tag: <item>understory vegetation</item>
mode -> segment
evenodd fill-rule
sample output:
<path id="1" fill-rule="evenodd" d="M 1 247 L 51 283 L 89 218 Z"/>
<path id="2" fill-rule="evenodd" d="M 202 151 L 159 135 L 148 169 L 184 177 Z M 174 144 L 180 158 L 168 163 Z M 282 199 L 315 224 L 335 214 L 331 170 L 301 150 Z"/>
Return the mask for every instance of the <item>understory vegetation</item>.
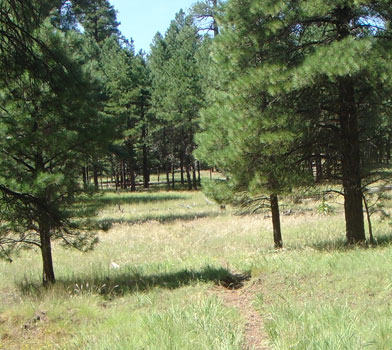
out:
<path id="1" fill-rule="evenodd" d="M 14 263 L 0 262 L 0 349 L 239 349 L 246 348 L 247 334 L 246 309 L 229 304 L 223 294 L 227 291 L 228 295 L 250 293 L 251 305 L 260 315 L 265 324 L 256 323 L 263 337 L 257 341 L 268 349 L 385 349 L 392 347 L 392 301 L 392 248 L 389 221 L 373 216 L 374 234 L 378 244 L 366 248 L 345 245 L 342 199 L 334 196 L 322 199 L 287 199 L 282 205 L 282 230 L 285 242 L 285 249 L 275 250 L 270 237 L 271 224 L 268 211 L 252 215 L 237 215 L 237 209 L 223 209 L 205 198 L 201 192 L 169 191 L 151 191 L 134 193 L 105 191 L 97 200 L 101 208 L 97 220 L 106 223 L 108 230 L 98 233 L 100 242 L 92 252 L 84 253 L 54 245 L 54 263 L 57 273 L 57 284 L 46 288 L 42 286 L 40 254 L 37 249 L 22 251 Z M 249 273 L 251 277 L 239 290 L 226 290 L 225 283 L 226 277 L 236 273 Z"/>

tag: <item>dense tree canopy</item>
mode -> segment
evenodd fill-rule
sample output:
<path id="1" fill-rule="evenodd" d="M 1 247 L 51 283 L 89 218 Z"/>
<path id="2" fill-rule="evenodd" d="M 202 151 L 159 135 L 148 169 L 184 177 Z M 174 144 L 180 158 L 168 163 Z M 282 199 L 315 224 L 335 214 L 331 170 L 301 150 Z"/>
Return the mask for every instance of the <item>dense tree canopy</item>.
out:
<path id="1" fill-rule="evenodd" d="M 186 16 L 184 12 L 180 11 L 172 22 L 163 39 L 159 33 L 155 37 L 149 61 L 152 75 L 152 104 L 158 123 L 157 131 L 159 136 L 165 134 L 164 143 L 161 147 L 162 154 L 167 161 L 167 167 L 175 167 L 178 159 L 181 164 L 181 169 L 185 165 L 189 189 L 197 187 L 195 174 L 196 170 L 195 163 L 192 153 L 195 148 L 194 136 L 198 129 L 198 123 L 199 111 L 203 101 L 201 76 L 197 59 L 197 53 L 201 45 L 201 38 L 198 34 L 197 29 L 194 25 L 190 16 Z M 191 181 L 191 171 L 193 171 L 193 181 Z"/>
<path id="2" fill-rule="evenodd" d="M 221 152 L 216 142 L 211 144 L 212 135 L 205 138 L 214 152 L 222 153 L 228 173 L 239 179 L 250 176 L 248 171 L 238 175 L 238 169 L 246 164 L 261 162 L 262 168 L 250 173 L 259 176 L 263 174 L 268 176 L 270 170 L 282 174 L 279 164 L 287 164 L 287 157 L 297 153 L 298 157 L 293 159 L 303 160 L 322 155 L 329 162 L 333 156 L 337 165 L 336 177 L 342 181 L 345 200 L 346 230 L 348 243 L 365 240 L 362 203 L 363 191 L 361 179 L 366 176 L 364 151 L 371 143 L 369 135 L 374 135 L 390 112 L 391 105 L 390 100 L 391 76 L 387 58 L 391 55 L 390 32 L 390 9 L 385 1 L 361 1 L 353 3 L 345 1 L 319 2 L 232 0 L 226 4 L 221 36 L 217 38 L 215 47 L 220 65 L 232 73 L 223 91 L 227 95 L 220 100 L 220 121 L 212 124 L 219 127 L 229 118 L 231 126 L 238 120 L 242 127 L 234 127 L 236 136 L 227 131 L 226 144 L 232 146 L 229 152 L 225 146 Z M 260 154 L 252 159 L 253 153 L 246 144 L 256 144 Z M 273 158 L 283 154 L 283 163 Z M 241 154 L 230 160 L 236 152 Z"/>

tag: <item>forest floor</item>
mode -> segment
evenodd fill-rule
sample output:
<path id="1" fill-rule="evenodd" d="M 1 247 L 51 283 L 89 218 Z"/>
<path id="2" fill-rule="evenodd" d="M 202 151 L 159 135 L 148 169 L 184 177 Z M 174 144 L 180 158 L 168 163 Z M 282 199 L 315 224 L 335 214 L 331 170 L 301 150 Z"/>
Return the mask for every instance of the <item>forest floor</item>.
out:
<path id="1" fill-rule="evenodd" d="M 102 207 L 97 219 L 109 227 L 108 231 L 99 233 L 100 242 L 93 251 L 86 253 L 64 249 L 59 245 L 54 245 L 54 261 L 57 284 L 48 290 L 40 286 L 41 263 L 39 253 L 34 249 L 22 252 L 12 263 L 0 262 L 0 349 L 122 350 L 127 349 L 257 350 L 292 349 L 392 349 L 392 238 L 390 220 L 373 216 L 373 228 L 378 245 L 365 248 L 344 246 L 344 220 L 341 200 L 332 196 L 320 200 L 292 198 L 281 203 L 284 249 L 276 251 L 273 247 L 270 217 L 268 212 L 251 215 L 240 215 L 232 208 L 223 209 L 207 200 L 201 192 L 171 191 L 153 191 L 132 193 L 107 191 L 97 200 Z"/>

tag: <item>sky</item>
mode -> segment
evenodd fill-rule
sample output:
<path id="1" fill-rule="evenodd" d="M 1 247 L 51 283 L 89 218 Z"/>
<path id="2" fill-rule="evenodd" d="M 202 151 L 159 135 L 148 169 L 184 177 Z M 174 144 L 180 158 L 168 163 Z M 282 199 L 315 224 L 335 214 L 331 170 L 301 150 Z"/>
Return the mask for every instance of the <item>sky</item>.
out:
<path id="1" fill-rule="evenodd" d="M 169 26 L 172 19 L 174 19 L 175 15 L 181 8 L 186 12 L 196 0 L 109 0 L 118 12 L 117 15 L 118 21 L 121 22 L 120 29 L 123 35 L 128 39 L 133 38 L 136 52 L 142 49 L 147 52 L 150 51 L 149 47 L 153 38 L 158 31 L 164 34 Z"/>

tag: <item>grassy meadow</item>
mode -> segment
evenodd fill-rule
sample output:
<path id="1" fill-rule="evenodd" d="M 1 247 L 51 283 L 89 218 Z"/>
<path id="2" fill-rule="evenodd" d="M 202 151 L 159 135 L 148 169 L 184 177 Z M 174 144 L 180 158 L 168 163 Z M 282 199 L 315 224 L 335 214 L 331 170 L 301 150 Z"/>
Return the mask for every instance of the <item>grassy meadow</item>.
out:
<path id="1" fill-rule="evenodd" d="M 97 220 L 107 224 L 110 230 L 99 233 L 100 242 L 92 252 L 84 253 L 54 246 L 54 261 L 57 283 L 50 289 L 41 288 L 41 255 L 34 249 L 22 252 L 12 263 L 0 262 L 0 349 L 61 349 L 68 350 L 179 349 L 246 350 L 256 349 L 392 349 L 392 234 L 388 220 L 373 219 L 374 233 L 380 245 L 366 248 L 349 248 L 344 246 L 344 222 L 341 201 L 331 198 L 325 211 L 325 202 L 309 200 L 282 203 L 282 229 L 285 249 L 274 251 L 269 213 L 239 216 L 230 207 L 225 210 L 207 200 L 201 192 L 171 191 L 156 191 L 131 193 L 106 191 L 98 200 L 103 207 Z M 230 273 L 250 273 L 251 277 L 240 290 L 227 292 L 221 285 Z M 261 328 L 256 341 L 249 344 L 249 308 L 253 308 L 263 319 L 252 326 Z M 246 305 L 226 302 L 233 295 L 237 298 L 247 295 L 251 302 Z"/>

